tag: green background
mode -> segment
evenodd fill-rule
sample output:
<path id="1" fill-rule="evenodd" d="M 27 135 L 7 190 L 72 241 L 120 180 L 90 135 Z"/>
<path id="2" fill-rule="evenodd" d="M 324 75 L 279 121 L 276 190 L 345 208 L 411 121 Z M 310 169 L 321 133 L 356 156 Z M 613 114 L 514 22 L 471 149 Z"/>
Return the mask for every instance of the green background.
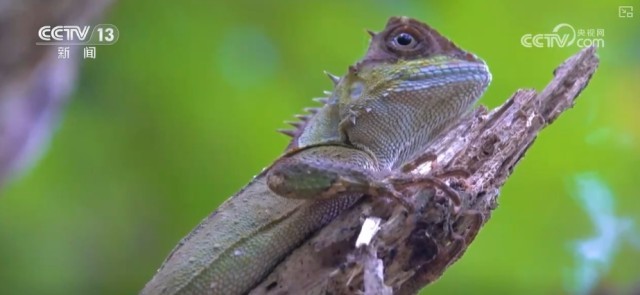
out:
<path id="1" fill-rule="evenodd" d="M 341 74 L 364 53 L 369 38 L 364 29 L 381 30 L 390 15 L 407 15 L 423 20 L 460 45 L 485 59 L 493 73 L 493 83 L 480 102 L 494 108 L 519 87 L 542 89 L 552 77 L 552 69 L 580 48 L 524 48 L 519 41 L 523 34 L 549 33 L 558 23 L 568 23 L 577 29 L 604 29 L 605 47 L 600 49 L 601 67 L 574 107 L 540 135 L 501 192 L 500 205 L 463 258 L 429 289 L 429 294 L 567 294 L 573 289 L 574 242 L 595 235 L 594 225 L 576 197 L 575 178 L 589 172 L 610 189 L 616 200 L 613 212 L 637 224 L 615 241 L 621 243 L 600 285 L 624 290 L 640 283 L 640 249 L 626 238 L 640 235 L 640 169 L 640 2 L 604 1 L 538 1 L 533 5 L 509 1 L 483 2 L 371 1 L 233 1 L 194 2 L 122 1 L 114 5 L 102 22 L 117 25 L 121 35 L 116 45 L 97 48 L 97 59 L 84 62 L 76 90 L 49 148 L 37 165 L 4 188 L 0 202 L 0 294 L 135 294 L 142 288 L 174 245 L 200 221 L 280 154 L 288 139 L 274 132 L 304 107 L 315 105 L 311 100 L 332 86 L 321 70 Z M 635 18 L 618 18 L 618 4 L 635 5 Z"/>

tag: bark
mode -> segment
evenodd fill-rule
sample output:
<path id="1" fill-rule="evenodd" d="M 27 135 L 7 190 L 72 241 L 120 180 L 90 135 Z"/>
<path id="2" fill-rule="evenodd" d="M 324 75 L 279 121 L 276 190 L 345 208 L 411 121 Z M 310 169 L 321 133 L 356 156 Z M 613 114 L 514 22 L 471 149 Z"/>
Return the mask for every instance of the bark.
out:
<path id="1" fill-rule="evenodd" d="M 441 187 L 422 185 L 409 186 L 403 193 L 410 204 L 408 208 L 394 201 L 365 197 L 355 206 L 318 232 L 284 260 L 251 294 L 388 294 L 382 283 L 392 288 L 394 294 L 413 294 L 440 277 L 450 265 L 460 258 L 496 208 L 499 191 L 542 129 L 553 123 L 558 116 L 574 105 L 575 100 L 588 83 L 599 63 L 594 48 L 586 48 L 567 60 L 554 71 L 554 78 L 540 94 L 530 89 L 519 89 L 501 106 L 490 111 L 481 106 L 460 121 L 425 150 L 425 155 L 437 155 L 437 159 L 417 167 L 412 171 L 428 180 L 433 177 L 444 181 L 460 196 L 461 202 L 458 207 Z M 376 217 L 383 219 L 380 228 L 368 246 L 354 247 L 364 219 Z M 467 175 L 454 177 L 451 172 L 465 170 Z"/>

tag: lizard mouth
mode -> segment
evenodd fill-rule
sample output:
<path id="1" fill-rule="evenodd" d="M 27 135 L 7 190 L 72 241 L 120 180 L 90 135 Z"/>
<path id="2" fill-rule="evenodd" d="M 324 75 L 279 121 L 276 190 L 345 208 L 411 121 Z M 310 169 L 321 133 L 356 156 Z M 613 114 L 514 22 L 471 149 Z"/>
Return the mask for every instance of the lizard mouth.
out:
<path id="1" fill-rule="evenodd" d="M 487 65 L 483 63 L 473 62 L 458 62 L 454 63 L 448 62 L 449 63 L 434 64 L 424 67 L 420 67 L 416 75 L 409 77 L 416 79 L 429 79 L 441 77 L 454 77 L 458 76 L 480 78 L 489 82 L 491 78 L 491 76 Z"/>
<path id="2" fill-rule="evenodd" d="M 481 91 L 488 87 L 492 77 L 487 65 L 482 62 L 468 62 L 464 61 L 456 62 L 450 62 L 432 63 L 424 65 L 416 65 L 414 70 L 399 79 L 401 81 L 390 90 L 394 92 L 416 91 L 425 90 L 434 87 L 455 84 L 475 84 L 476 88 Z"/>

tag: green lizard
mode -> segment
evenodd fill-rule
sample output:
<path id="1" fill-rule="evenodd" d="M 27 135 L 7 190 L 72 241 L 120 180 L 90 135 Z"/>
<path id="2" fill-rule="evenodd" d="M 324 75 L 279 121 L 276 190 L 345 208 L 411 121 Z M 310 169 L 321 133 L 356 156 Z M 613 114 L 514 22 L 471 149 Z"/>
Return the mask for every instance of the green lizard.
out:
<path id="1" fill-rule="evenodd" d="M 312 115 L 302 117 L 302 122 L 294 123 L 297 128 L 289 133 L 293 138 L 285 153 L 241 190 L 224 203 L 179 243 L 140 294 L 244 294 L 258 283 L 285 257 L 315 231 L 330 221 L 364 195 L 400 198 L 394 185 L 412 177 L 402 172 L 403 165 L 411 165 L 433 138 L 470 109 L 488 86 L 491 76 L 485 63 L 474 55 L 460 49 L 427 25 L 406 17 L 391 17 L 382 33 L 373 33 L 369 48 L 364 58 L 351 67 L 343 77 L 330 76 L 335 84 L 334 91 L 325 99 L 322 107 L 311 111 Z"/>

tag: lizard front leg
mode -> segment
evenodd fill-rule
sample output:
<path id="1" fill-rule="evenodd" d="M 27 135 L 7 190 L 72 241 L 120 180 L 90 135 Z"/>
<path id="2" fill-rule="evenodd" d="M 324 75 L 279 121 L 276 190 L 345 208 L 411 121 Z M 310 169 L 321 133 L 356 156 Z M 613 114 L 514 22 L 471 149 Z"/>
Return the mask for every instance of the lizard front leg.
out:
<path id="1" fill-rule="evenodd" d="M 272 191 L 283 197 L 298 199 L 327 198 L 332 198 L 341 193 L 371 193 L 378 179 L 382 178 L 382 173 L 378 171 L 375 159 L 363 151 L 351 147 L 337 146 L 319 146 L 306 149 L 292 155 L 280 158 L 270 169 L 267 175 L 267 184 Z"/>
<path id="2" fill-rule="evenodd" d="M 316 146 L 279 159 L 270 169 L 267 175 L 267 184 L 271 190 L 282 197 L 300 199 L 334 198 L 342 194 L 366 194 L 374 196 L 392 197 L 409 209 L 412 208 L 399 191 L 412 186 L 428 186 L 438 188 L 449 196 L 456 209 L 460 204 L 460 199 L 456 191 L 451 188 L 437 177 L 426 176 L 400 172 L 394 173 L 379 170 L 375 159 L 365 152 L 348 146 Z"/>

